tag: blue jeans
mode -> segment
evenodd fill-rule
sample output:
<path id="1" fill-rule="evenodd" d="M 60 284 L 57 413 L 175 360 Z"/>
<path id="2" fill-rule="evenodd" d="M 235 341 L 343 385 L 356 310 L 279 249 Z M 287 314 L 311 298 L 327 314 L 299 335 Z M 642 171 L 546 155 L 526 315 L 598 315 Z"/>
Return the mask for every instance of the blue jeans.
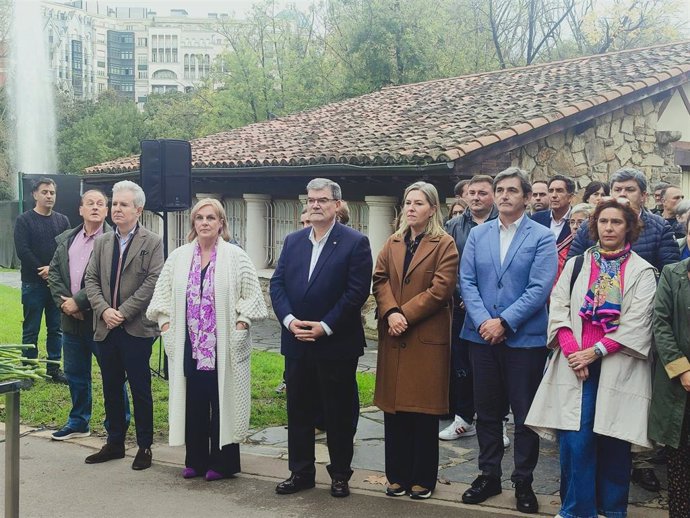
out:
<path id="1" fill-rule="evenodd" d="M 580 431 L 559 431 L 561 471 L 560 493 L 562 504 L 559 514 L 565 518 L 597 518 L 598 514 L 611 518 L 626 518 L 631 466 L 631 443 L 603 435 L 595 434 L 593 430 L 601 361 L 597 361 L 589 365 L 589 376 L 583 385 Z"/>
<path id="2" fill-rule="evenodd" d="M 59 361 L 61 357 L 61 329 L 60 312 L 53 299 L 46 283 L 36 283 L 22 282 L 21 291 L 23 310 L 22 344 L 37 344 L 43 314 L 45 310 L 45 315 L 47 331 L 46 347 L 48 359 Z M 38 358 L 38 348 L 35 349 L 24 349 L 25 358 Z M 51 370 L 50 364 L 47 370 Z M 58 368 L 54 365 L 53 369 Z"/>
<path id="3" fill-rule="evenodd" d="M 68 382 L 72 404 L 67 423 L 68 427 L 79 432 L 88 432 L 92 409 L 92 353 L 99 361 L 96 345 L 91 336 L 82 336 L 69 333 L 63 333 L 62 340 L 64 359 L 64 371 Z M 125 403 L 127 426 L 130 421 L 130 410 L 126 384 L 123 387 L 123 396 Z M 107 418 L 104 423 L 105 429 L 110 430 Z"/>

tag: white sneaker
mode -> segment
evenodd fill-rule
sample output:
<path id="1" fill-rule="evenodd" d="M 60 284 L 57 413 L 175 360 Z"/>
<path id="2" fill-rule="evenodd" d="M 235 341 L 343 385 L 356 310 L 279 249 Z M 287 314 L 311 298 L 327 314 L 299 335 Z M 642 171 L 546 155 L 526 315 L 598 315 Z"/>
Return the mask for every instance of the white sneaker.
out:
<path id="1" fill-rule="evenodd" d="M 507 429 L 507 423 L 505 420 L 503 423 L 503 442 L 504 448 L 506 448 L 510 447 L 511 442 L 509 436 L 508 438 Z"/>
<path id="2" fill-rule="evenodd" d="M 467 437 L 476 435 L 476 428 L 474 424 L 470 424 L 465 421 L 460 416 L 455 416 L 455 420 L 447 427 L 439 433 L 439 439 L 448 441 L 449 440 L 455 440 L 462 437 Z"/>

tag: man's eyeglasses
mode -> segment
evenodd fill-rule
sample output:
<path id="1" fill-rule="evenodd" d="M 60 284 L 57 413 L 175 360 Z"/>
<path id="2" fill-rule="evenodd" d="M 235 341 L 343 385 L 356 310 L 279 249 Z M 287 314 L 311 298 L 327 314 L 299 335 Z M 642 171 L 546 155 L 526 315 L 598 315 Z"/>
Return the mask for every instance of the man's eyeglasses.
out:
<path id="1" fill-rule="evenodd" d="M 329 202 L 333 201 L 337 201 L 335 199 L 325 198 L 307 198 L 307 204 L 310 205 L 314 205 L 318 204 L 320 205 L 324 205 Z"/>

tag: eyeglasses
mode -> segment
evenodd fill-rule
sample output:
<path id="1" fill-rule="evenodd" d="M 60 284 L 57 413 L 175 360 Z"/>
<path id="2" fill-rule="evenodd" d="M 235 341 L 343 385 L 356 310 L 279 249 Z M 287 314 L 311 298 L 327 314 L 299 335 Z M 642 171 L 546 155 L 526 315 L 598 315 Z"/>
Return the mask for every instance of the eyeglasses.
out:
<path id="1" fill-rule="evenodd" d="M 327 198 L 307 198 L 307 204 L 310 205 L 314 205 L 318 204 L 320 205 L 324 205 L 329 202 L 333 201 L 337 201 L 338 200 Z"/>

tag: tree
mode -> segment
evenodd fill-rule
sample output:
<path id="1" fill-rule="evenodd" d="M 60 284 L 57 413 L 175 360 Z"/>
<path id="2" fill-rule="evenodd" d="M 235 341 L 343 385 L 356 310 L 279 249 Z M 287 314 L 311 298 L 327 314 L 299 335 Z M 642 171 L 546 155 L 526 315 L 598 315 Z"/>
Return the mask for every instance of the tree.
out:
<path id="1" fill-rule="evenodd" d="M 590 0 L 579 4 L 579 12 L 573 12 L 569 18 L 569 24 L 579 55 L 587 55 L 659 44 L 682 38 L 687 31 L 686 12 L 688 3 L 677 0 L 618 0 L 598 1 Z"/>
<path id="2" fill-rule="evenodd" d="M 63 114 L 61 120 L 70 120 L 70 125 L 63 125 L 58 132 L 58 151 L 60 171 L 67 173 L 77 173 L 89 166 L 120 157 L 138 154 L 140 150 L 140 140 L 146 138 L 143 117 L 137 109 L 135 104 L 118 96 L 115 92 L 106 91 L 99 98 L 97 103 L 78 104 L 73 107 L 83 116 L 75 120 L 70 114 Z"/>

